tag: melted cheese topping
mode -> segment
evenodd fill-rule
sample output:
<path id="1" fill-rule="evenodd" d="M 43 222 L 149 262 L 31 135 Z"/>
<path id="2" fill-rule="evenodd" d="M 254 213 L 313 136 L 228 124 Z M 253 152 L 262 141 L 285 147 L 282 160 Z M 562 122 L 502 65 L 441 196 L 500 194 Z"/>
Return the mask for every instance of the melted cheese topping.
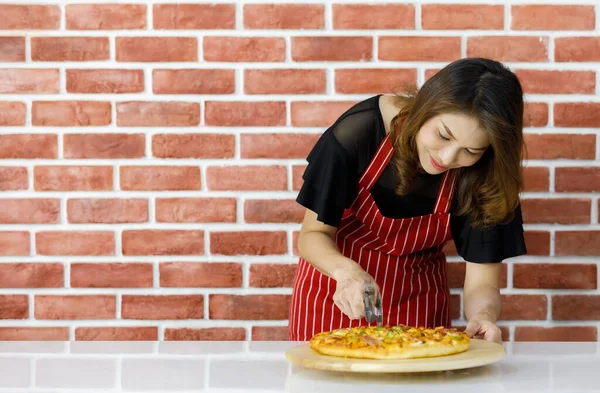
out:
<path id="1" fill-rule="evenodd" d="M 339 329 L 329 332 L 323 332 L 316 335 L 310 340 L 312 344 L 328 345 L 355 349 L 358 348 L 382 348 L 386 349 L 395 348 L 401 348 L 430 345 L 453 345 L 453 341 L 469 340 L 468 335 L 453 328 L 449 329 L 442 326 L 432 329 L 421 327 L 408 327 L 404 325 L 392 326 L 387 325 L 380 327 L 369 326 Z"/>

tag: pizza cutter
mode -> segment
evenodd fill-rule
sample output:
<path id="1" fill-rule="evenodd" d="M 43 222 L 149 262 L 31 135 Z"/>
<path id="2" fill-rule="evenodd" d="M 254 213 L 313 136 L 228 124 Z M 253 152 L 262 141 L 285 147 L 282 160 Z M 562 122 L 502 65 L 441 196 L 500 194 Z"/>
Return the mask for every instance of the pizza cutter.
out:
<path id="1" fill-rule="evenodd" d="M 382 308 L 381 297 L 379 292 L 375 290 L 375 286 L 371 283 L 365 284 L 364 293 L 365 319 L 370 323 L 376 320 L 378 326 L 382 326 Z"/>

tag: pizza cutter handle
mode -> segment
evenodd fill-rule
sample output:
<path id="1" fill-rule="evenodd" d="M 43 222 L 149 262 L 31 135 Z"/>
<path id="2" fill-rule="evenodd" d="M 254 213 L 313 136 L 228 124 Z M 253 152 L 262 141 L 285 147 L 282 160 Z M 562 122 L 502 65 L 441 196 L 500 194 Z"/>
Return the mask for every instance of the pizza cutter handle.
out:
<path id="1" fill-rule="evenodd" d="M 375 287 L 370 283 L 365 284 L 364 294 L 365 317 L 368 323 L 374 322 L 377 318 L 377 311 L 376 309 L 377 305 L 373 304 L 373 300 L 375 293 Z"/>

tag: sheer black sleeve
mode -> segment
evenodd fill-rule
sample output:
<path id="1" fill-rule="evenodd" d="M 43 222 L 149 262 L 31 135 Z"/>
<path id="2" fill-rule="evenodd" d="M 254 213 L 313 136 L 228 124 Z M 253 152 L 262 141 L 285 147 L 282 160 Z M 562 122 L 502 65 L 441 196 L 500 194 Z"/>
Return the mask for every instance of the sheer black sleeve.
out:
<path id="1" fill-rule="evenodd" d="M 375 132 L 379 132 L 372 108 L 361 109 L 361 103 L 351 109 L 343 115 L 329 128 L 323 133 L 307 157 L 308 164 L 303 176 L 304 182 L 297 197 L 297 202 L 316 213 L 319 221 L 332 226 L 339 226 L 344 210 L 350 207 L 357 193 L 357 186 L 360 175 L 365 169 L 378 146 L 377 139 L 373 137 Z"/>
<path id="2" fill-rule="evenodd" d="M 501 262 L 505 259 L 522 255 L 527 253 L 524 237 L 523 222 L 520 204 L 515 211 L 514 219 L 510 222 L 505 224 L 496 225 L 490 228 L 482 229 L 473 228 L 469 218 L 461 216 L 451 216 L 451 228 L 452 234 L 458 253 L 467 262 L 488 263 Z"/>

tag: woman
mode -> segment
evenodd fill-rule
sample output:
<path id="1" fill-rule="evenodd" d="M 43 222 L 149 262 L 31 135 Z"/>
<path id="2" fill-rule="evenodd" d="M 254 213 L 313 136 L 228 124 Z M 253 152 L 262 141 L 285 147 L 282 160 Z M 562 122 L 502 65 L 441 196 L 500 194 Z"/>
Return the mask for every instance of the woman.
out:
<path id="1" fill-rule="evenodd" d="M 298 265 L 290 309 L 289 339 L 295 341 L 309 340 L 314 334 L 339 328 L 366 325 L 363 297 L 365 284 L 372 283 L 382 296 L 383 324 L 434 327 L 451 325 L 445 255 L 441 247 L 452 238 L 459 253 L 467 262 L 463 296 L 467 335 L 501 343 L 501 332 L 495 323 L 501 310 L 500 284 L 501 260 L 526 253 L 519 198 L 522 189 L 523 115 L 523 92 L 518 78 L 499 62 L 481 58 L 467 58 L 451 63 L 425 82 L 420 90 L 414 90 L 402 96 L 375 96 L 354 105 L 324 132 L 310 154 L 297 201 L 307 208 L 298 243 L 301 257 Z"/>

